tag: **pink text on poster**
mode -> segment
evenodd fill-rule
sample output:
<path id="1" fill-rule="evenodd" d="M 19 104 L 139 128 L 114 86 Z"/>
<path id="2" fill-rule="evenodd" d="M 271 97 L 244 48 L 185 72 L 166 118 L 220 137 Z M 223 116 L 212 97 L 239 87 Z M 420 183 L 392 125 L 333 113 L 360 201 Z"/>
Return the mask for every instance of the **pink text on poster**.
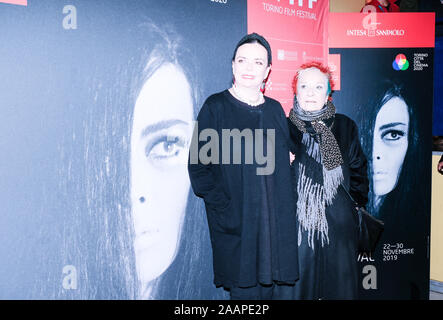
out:
<path id="1" fill-rule="evenodd" d="M 5 3 L 19 5 L 27 6 L 27 0 L 0 0 L 0 3 Z"/>

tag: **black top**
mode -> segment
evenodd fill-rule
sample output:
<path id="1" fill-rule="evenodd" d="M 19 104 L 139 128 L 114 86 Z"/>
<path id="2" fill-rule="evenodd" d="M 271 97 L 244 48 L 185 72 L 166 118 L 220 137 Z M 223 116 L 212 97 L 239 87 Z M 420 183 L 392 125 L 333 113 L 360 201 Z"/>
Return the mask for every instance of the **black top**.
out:
<path id="1" fill-rule="evenodd" d="M 301 230 L 302 238 L 298 251 L 300 263 L 300 278 L 295 287 L 295 299 L 358 299 L 358 281 L 359 277 L 357 261 L 358 245 L 358 216 L 356 212 L 354 203 L 346 192 L 347 190 L 360 207 L 364 207 L 368 202 L 369 183 L 367 169 L 367 160 L 362 150 L 359 139 L 358 128 L 353 120 L 343 114 L 336 114 L 331 129 L 338 144 L 343 160 L 342 168 L 344 180 L 342 184 L 346 191 L 342 187 L 337 188 L 337 193 L 330 205 L 325 207 L 325 214 L 328 224 L 328 232 L 329 242 L 322 246 L 320 239 L 315 236 L 315 250 L 308 246 L 306 239 L 306 231 Z M 293 184 L 297 186 L 298 174 L 298 162 L 306 153 L 306 147 L 302 141 L 303 133 L 288 119 L 290 134 L 296 147 L 295 152 L 296 158 L 292 164 Z M 298 199 L 297 189 L 295 189 L 295 199 Z"/>
<path id="2" fill-rule="evenodd" d="M 205 203 L 213 250 L 215 284 L 227 287 L 238 286 L 246 287 L 255 285 L 259 282 L 268 283 L 273 281 L 294 282 L 298 277 L 297 240 L 295 214 L 290 173 L 289 152 L 290 139 L 286 118 L 280 103 L 266 96 L 263 104 L 252 107 L 238 100 L 226 90 L 209 97 L 205 102 L 198 116 L 198 127 L 195 131 L 190 150 L 191 160 L 188 166 L 192 187 L 197 196 L 203 197 Z M 242 138 L 240 146 L 234 154 L 233 138 L 229 147 L 223 150 L 223 141 L 230 141 L 223 137 L 223 129 L 236 129 L 249 139 Z M 209 164 L 203 164 L 201 158 L 192 163 L 192 153 L 196 150 L 207 153 L 211 143 L 214 148 L 208 153 L 214 156 Z M 212 129 L 218 138 L 207 139 L 201 136 L 204 129 Z M 241 162 L 234 161 L 237 154 L 241 154 Z M 247 157 L 247 150 L 252 150 L 253 157 Z M 260 168 L 267 168 L 270 172 L 260 172 Z M 218 156 L 212 152 L 219 146 Z M 260 160 L 257 154 L 267 157 Z M 203 141 L 197 141 L 196 133 Z"/>

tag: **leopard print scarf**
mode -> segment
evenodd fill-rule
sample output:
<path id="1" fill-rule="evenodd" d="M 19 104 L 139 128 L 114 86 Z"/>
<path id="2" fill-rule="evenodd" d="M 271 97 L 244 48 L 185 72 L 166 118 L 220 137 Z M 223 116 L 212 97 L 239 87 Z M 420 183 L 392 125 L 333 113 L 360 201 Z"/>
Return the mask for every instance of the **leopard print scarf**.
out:
<path id="1" fill-rule="evenodd" d="M 307 232 L 307 238 L 308 244 L 314 251 L 314 236 L 317 232 L 317 238 L 321 237 L 321 244 L 323 248 L 325 243 L 329 243 L 328 230 L 328 225 L 325 213 L 326 206 L 331 204 L 336 195 L 338 186 L 342 183 L 343 179 L 342 165 L 343 161 L 341 153 L 337 142 L 331 130 L 334 121 L 336 109 L 332 102 L 328 102 L 320 111 L 308 112 L 300 108 L 295 97 L 294 102 L 294 107 L 290 110 L 289 118 L 294 125 L 303 133 L 302 143 L 306 151 L 304 155 L 295 155 L 300 159 L 294 163 L 298 163 L 297 172 L 297 193 L 298 197 L 297 206 L 297 215 L 299 223 L 299 241 L 298 245 L 301 245 L 303 231 Z"/>

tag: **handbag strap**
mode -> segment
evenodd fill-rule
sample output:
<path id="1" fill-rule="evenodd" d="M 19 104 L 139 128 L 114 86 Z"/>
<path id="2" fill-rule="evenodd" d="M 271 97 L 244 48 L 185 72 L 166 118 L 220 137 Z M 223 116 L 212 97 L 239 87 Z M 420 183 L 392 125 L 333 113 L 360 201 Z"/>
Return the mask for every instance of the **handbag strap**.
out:
<path id="1" fill-rule="evenodd" d="M 358 203 L 357 203 L 348 191 L 344 186 L 342 183 L 340 185 L 352 201 L 355 205 L 357 207 L 359 207 Z"/>

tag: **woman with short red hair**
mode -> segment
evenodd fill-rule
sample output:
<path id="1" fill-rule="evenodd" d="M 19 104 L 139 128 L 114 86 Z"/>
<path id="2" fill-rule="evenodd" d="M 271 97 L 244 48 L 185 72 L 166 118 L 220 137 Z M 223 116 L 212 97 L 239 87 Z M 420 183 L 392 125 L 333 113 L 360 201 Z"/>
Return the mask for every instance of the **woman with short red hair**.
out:
<path id="1" fill-rule="evenodd" d="M 295 295 L 297 299 L 356 299 L 358 292 L 358 272 L 357 265 L 358 243 L 358 216 L 354 206 L 364 207 L 367 203 L 369 187 L 366 158 L 362 151 L 355 122 L 346 116 L 337 113 L 331 97 L 333 83 L 330 70 L 316 61 L 301 66 L 293 79 L 294 105 L 290 112 L 288 121 L 291 138 L 295 146 L 295 159 L 291 164 L 296 205 L 298 241 L 299 271 L 300 278 L 295 287 Z"/>

